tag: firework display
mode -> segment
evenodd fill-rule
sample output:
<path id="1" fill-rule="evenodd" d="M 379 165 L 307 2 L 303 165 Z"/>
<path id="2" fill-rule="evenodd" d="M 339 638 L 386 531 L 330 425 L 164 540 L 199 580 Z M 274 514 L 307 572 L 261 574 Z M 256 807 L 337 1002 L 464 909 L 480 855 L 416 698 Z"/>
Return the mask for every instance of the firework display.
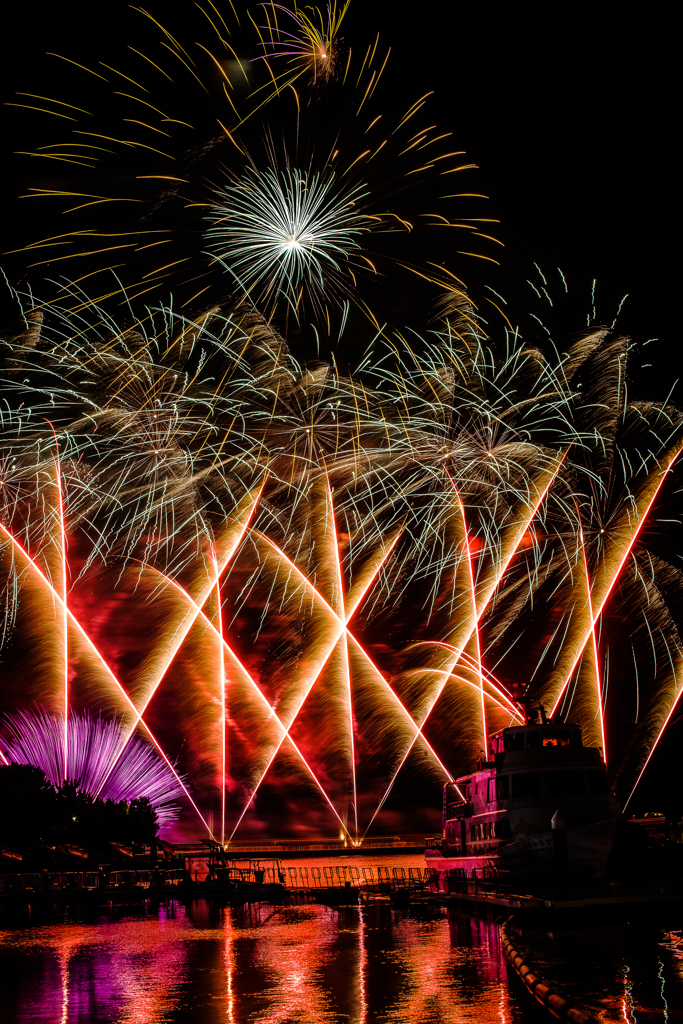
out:
<path id="1" fill-rule="evenodd" d="M 466 168 L 436 129 L 419 125 L 424 97 L 388 128 L 372 105 L 387 61 L 377 42 L 356 54 L 338 35 L 347 5 L 321 12 L 261 5 L 252 52 L 210 3 L 205 9 L 215 46 L 189 49 L 152 19 L 176 71 L 135 50 L 150 74 L 168 79 L 166 113 L 132 72 L 116 101 L 137 106 L 124 141 L 102 121 L 86 133 L 76 110 L 68 149 L 42 148 L 51 159 L 116 162 L 126 146 L 128 195 L 59 193 L 98 222 L 78 222 L 58 242 L 70 271 L 79 257 L 97 286 L 60 278 L 58 299 L 12 291 L 18 322 L 2 341 L 3 433 L 0 473 L 0 539 L 5 649 L 0 728 L 0 759 L 41 764 L 52 781 L 78 777 L 92 792 L 149 796 L 172 834 L 227 840 L 241 830 L 337 832 L 355 842 L 369 832 L 433 823 L 421 808 L 439 805 L 438 787 L 489 755 L 489 735 L 517 718 L 519 688 L 583 730 L 586 744 L 600 747 L 623 803 L 629 800 L 683 693 L 679 631 L 682 576 L 668 554 L 665 503 L 675 490 L 683 417 L 672 405 L 630 401 L 627 388 L 629 340 L 593 325 L 569 343 L 532 348 L 504 315 L 489 324 L 453 271 L 429 258 L 434 236 L 445 228 L 466 230 L 487 244 L 474 219 L 433 211 L 470 197 L 441 188 L 441 177 Z M 403 288 L 408 279 L 429 292 L 422 328 L 400 326 L 396 302 L 377 291 Z M 111 224 L 128 205 L 139 209 L 112 238 Z M 195 107 L 185 77 L 205 95 Z M 149 297 L 171 283 L 174 297 Z"/>
<path id="2" fill-rule="evenodd" d="M 72 280 L 88 279 L 89 294 L 103 301 L 125 288 L 128 300 L 171 285 L 178 306 L 223 300 L 228 293 L 247 294 L 265 313 L 294 321 L 307 337 L 333 329 L 346 321 L 348 304 L 373 322 L 387 314 L 409 279 L 453 283 L 452 255 L 457 263 L 494 258 L 499 242 L 485 232 L 492 220 L 463 176 L 474 166 L 429 119 L 429 95 L 407 97 L 400 115 L 387 113 L 382 92 L 389 54 L 376 38 L 370 45 L 346 46 L 338 36 L 347 5 L 321 11 L 266 3 L 246 12 L 220 11 L 211 3 L 198 6 L 197 36 L 183 39 L 146 12 L 138 12 L 136 44 L 127 54 L 125 69 L 53 56 L 65 92 L 53 100 L 18 94 L 16 106 L 40 119 L 51 140 L 25 156 L 74 180 L 71 189 L 30 188 L 28 197 L 49 216 L 60 210 L 58 234 L 32 241 L 26 250 L 29 267 L 66 273 Z M 468 239 L 464 244 L 446 243 L 450 259 L 435 261 L 435 246 L 443 247 L 446 234 Z"/>
<path id="3" fill-rule="evenodd" d="M 464 297 L 455 295 L 419 356 L 401 338 L 380 338 L 355 372 L 342 376 L 330 365 L 299 366 L 276 331 L 242 302 L 188 319 L 169 308 L 149 309 L 133 330 L 120 331 L 96 308 L 26 315 L 27 329 L 6 344 L 5 387 L 22 398 L 5 418 L 3 557 L 8 642 L 13 653 L 3 692 L 9 709 L 40 707 L 63 722 L 88 712 L 117 718 L 120 740 L 107 770 L 112 773 L 132 742 L 155 746 L 193 813 L 213 835 L 225 838 L 279 795 L 282 820 L 303 800 L 354 838 L 368 830 L 405 770 L 433 780 L 451 777 L 487 749 L 487 734 L 517 715 L 511 688 L 520 681 L 565 717 L 582 723 L 587 741 L 602 747 L 627 797 L 680 694 L 675 610 L 680 576 L 649 544 L 648 523 L 680 449 L 680 417 L 672 410 L 624 403 L 623 342 L 596 331 L 577 341 L 555 365 L 510 336 L 498 356 Z M 621 656 L 627 634 L 639 675 L 621 671 L 608 690 L 609 660 Z M 68 726 L 62 737 L 67 776 L 71 748 Z M 637 703 L 637 719 L 625 730 L 623 720 Z"/>

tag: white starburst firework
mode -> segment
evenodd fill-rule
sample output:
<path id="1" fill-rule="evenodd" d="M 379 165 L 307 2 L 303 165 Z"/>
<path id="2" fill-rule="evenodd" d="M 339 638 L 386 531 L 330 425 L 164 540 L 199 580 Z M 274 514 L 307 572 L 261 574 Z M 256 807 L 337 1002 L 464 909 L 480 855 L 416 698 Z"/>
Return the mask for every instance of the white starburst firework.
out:
<path id="1" fill-rule="evenodd" d="M 207 217 L 212 223 L 205 236 L 212 256 L 223 265 L 245 292 L 258 291 L 274 302 L 281 293 L 292 303 L 296 303 L 303 288 L 319 295 L 348 290 L 344 265 L 359 247 L 358 236 L 369 231 L 373 219 L 359 212 L 358 207 L 368 192 L 361 184 L 345 191 L 335 188 L 335 176 L 308 175 L 292 168 L 277 172 L 269 168 L 265 172 L 250 171 L 236 183 L 217 191 L 218 200 Z"/>

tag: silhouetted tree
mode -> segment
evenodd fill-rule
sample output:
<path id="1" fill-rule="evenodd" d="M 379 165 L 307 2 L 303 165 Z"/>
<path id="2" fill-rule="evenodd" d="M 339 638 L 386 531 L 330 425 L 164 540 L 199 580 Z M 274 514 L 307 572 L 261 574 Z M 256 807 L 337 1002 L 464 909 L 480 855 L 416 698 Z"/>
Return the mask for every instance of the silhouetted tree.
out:
<path id="1" fill-rule="evenodd" d="M 10 847 L 38 844 L 49 841 L 54 828 L 57 794 L 40 769 L 29 765 L 14 764 L 0 767 L 0 844 Z"/>
<path id="2" fill-rule="evenodd" d="M 10 848 L 22 848 L 45 844 L 72 844 L 88 848 L 114 842 L 130 845 L 155 845 L 158 831 L 157 815 L 147 797 L 127 802 L 102 801 L 80 790 L 77 781 L 67 779 L 58 790 L 49 783 L 40 769 L 26 765 L 0 766 L 0 843 Z"/>

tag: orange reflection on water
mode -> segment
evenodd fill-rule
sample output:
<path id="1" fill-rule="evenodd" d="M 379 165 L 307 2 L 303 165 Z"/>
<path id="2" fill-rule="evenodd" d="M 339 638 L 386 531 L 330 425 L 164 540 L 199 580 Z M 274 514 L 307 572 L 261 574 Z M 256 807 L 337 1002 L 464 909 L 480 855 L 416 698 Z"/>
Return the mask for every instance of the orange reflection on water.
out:
<path id="1" fill-rule="evenodd" d="M 225 915 L 227 985 L 226 990 L 230 994 L 228 1020 L 240 1024 L 244 1021 L 267 1021 L 271 1024 L 282 1024 L 294 1020 L 307 1024 L 341 1020 L 362 1024 L 365 1018 L 362 972 L 362 916 L 358 909 L 335 910 L 314 906 L 299 906 L 278 909 L 266 906 L 254 909 L 250 914 Z"/>
<path id="2" fill-rule="evenodd" d="M 442 1024 L 497 1021 L 501 1024 L 519 1024 L 524 1018 L 510 993 L 496 925 L 492 922 L 437 912 L 424 918 L 392 909 L 386 904 L 334 909 L 310 904 L 281 907 L 223 908 L 198 900 L 185 906 L 172 903 L 138 917 L 102 918 L 90 924 L 68 924 L 0 932 L 0 965 L 8 1024 L 56 1024 L 227 1024 L 370 1024 Z"/>
<path id="3" fill-rule="evenodd" d="M 421 919 L 409 914 L 394 914 L 383 909 L 366 918 L 368 997 L 379 1019 L 404 1024 L 439 1024 L 456 1020 L 463 1024 L 499 1021 L 506 1024 L 521 1018 L 512 1014 L 506 966 L 501 948 L 498 928 L 492 921 L 468 918 L 462 915 Z"/>
<path id="4" fill-rule="evenodd" d="M 176 1002 L 174 995 L 185 978 L 187 945 L 184 936 L 191 931 L 190 923 L 161 917 L 110 922 L 104 925 L 63 924 L 18 932 L 0 932 L 0 943 L 5 954 L 12 949 L 32 959 L 40 957 L 40 970 L 21 979 L 15 1016 L 2 1017 L 7 1021 L 59 1021 L 63 1024 L 78 1022 L 109 1020 L 122 1024 L 149 1024 L 168 1020 Z"/>

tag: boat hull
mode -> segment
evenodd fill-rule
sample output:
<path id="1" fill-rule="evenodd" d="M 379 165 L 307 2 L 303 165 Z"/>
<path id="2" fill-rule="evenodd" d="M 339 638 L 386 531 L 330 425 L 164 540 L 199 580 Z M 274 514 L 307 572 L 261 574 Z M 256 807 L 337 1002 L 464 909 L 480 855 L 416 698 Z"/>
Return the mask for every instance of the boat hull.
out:
<path id="1" fill-rule="evenodd" d="M 604 881 L 613 844 L 618 819 L 614 819 L 566 828 L 566 854 L 558 855 L 558 843 L 551 830 L 512 841 L 491 850 L 471 855 L 450 850 L 446 844 L 425 850 L 426 866 L 439 875 L 440 890 L 447 892 L 450 871 L 461 877 L 490 877 L 502 872 L 512 882 L 523 882 L 527 885 L 555 883 L 560 878 L 575 882 Z"/>

